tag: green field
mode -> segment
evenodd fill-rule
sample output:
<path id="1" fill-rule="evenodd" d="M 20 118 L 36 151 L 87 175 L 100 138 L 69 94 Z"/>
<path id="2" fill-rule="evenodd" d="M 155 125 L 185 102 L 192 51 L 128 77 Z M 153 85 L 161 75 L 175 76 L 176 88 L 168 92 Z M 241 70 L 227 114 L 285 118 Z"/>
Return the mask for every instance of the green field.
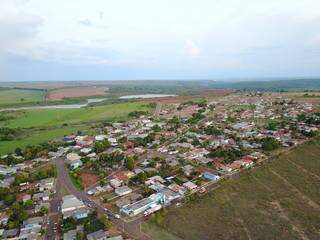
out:
<path id="1" fill-rule="evenodd" d="M 137 110 L 146 111 L 150 111 L 151 107 L 147 104 L 139 102 L 133 102 L 129 103 L 113 104 L 108 105 L 75 109 L 50 109 L 32 110 L 15 112 L 13 115 L 15 118 L 4 123 L 1 125 L 11 128 L 32 128 L 37 127 L 60 126 L 63 124 L 73 124 L 78 123 L 99 121 L 104 120 L 108 120 L 108 121 L 125 119 L 131 111 Z"/>
<path id="2" fill-rule="evenodd" d="M 91 125 L 100 121 L 106 121 L 127 120 L 130 112 L 137 110 L 142 111 L 151 112 L 153 108 L 148 104 L 141 102 L 131 102 L 127 103 L 122 103 L 76 109 L 49 109 L 21 111 L 5 113 L 0 113 L 2 116 L 9 117 L 13 117 L 13 119 L 0 121 L 0 127 L 19 128 L 23 129 L 14 141 L 4 141 L 0 142 L 0 154 L 5 154 L 14 151 L 14 149 L 18 147 L 23 148 L 29 145 L 35 145 L 55 139 L 60 138 L 67 134 L 74 133 L 79 130 L 83 131 L 84 130 L 88 131 Z"/>
<path id="3" fill-rule="evenodd" d="M 182 239 L 283 239 L 320 239 L 320 138 L 298 148 L 274 161 L 259 168 L 253 169 L 236 179 L 230 179 L 225 181 L 215 190 L 201 198 L 186 204 L 179 208 L 173 208 L 165 218 L 163 226 L 157 227 L 150 221 L 142 228 L 154 239 L 172 239 L 176 236 Z"/>
<path id="4" fill-rule="evenodd" d="M 45 93 L 44 91 L 38 90 L 33 90 L 13 89 L 0 89 L 0 106 L 3 105 L 16 104 L 25 103 L 38 102 L 43 101 Z"/>
<path id="5" fill-rule="evenodd" d="M 29 145 L 35 145 L 46 142 L 49 140 L 54 139 L 60 138 L 67 134 L 76 133 L 78 130 L 83 131 L 81 130 L 86 130 L 87 128 L 83 126 L 78 126 L 80 127 L 68 127 L 52 129 L 48 130 L 38 131 L 32 131 L 26 136 L 21 137 L 17 140 L 11 141 L 6 141 L 0 142 L 0 155 L 3 154 L 14 151 L 17 147 L 23 148 Z"/>

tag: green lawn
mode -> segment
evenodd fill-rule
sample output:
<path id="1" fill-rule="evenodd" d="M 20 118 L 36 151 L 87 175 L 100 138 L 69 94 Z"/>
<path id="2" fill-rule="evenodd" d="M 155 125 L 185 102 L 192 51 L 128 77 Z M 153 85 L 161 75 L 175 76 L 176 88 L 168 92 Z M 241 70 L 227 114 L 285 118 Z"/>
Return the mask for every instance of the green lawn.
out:
<path id="1" fill-rule="evenodd" d="M 63 124 L 71 124 L 87 122 L 91 122 L 103 120 L 118 120 L 125 119 L 131 111 L 138 110 L 146 111 L 150 111 L 152 109 L 147 104 L 139 102 L 133 102 L 129 103 L 113 104 L 108 105 L 76 109 L 50 109 L 32 110 L 16 112 L 15 115 L 15 119 L 11 120 L 6 123 L 6 127 L 15 128 L 28 128 L 37 127 L 60 126 Z"/>
<path id="2" fill-rule="evenodd" d="M 179 208 L 171 209 L 165 219 L 161 231 L 149 226 L 152 222 L 142 228 L 154 239 L 166 239 L 167 232 L 183 239 L 283 239 L 320 239 L 320 157 L 320 139 L 303 145 L 273 162 L 252 170 L 235 179 L 223 182 L 218 189 L 193 202 L 186 204 Z"/>
<path id="3" fill-rule="evenodd" d="M 79 130 L 86 130 L 86 127 L 81 126 L 83 127 L 68 127 L 52 129 L 48 130 L 36 131 L 32 131 L 27 135 L 29 136 L 22 137 L 18 140 L 12 141 L 4 141 L 0 142 L 0 154 L 5 154 L 13 151 L 18 147 L 23 148 L 27 146 L 28 145 L 35 145 L 55 139 L 60 138 L 67 134 L 75 133 Z"/>
<path id="4" fill-rule="evenodd" d="M 0 106 L 3 105 L 26 103 L 34 102 L 43 101 L 44 97 L 44 91 L 38 90 L 31 90 L 13 89 L 7 89 L 3 90 L 0 90 Z"/>

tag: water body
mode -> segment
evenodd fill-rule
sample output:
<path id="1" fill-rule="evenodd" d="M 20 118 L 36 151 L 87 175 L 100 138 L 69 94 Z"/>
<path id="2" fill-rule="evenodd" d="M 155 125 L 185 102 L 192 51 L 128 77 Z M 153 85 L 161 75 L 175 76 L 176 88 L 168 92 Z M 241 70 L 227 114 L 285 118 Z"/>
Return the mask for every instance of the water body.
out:
<path id="1" fill-rule="evenodd" d="M 98 99 L 87 99 L 87 102 L 82 104 L 66 104 L 56 105 L 38 106 L 19 107 L 15 108 L 6 108 L 0 109 L 0 112 L 9 111 L 27 110 L 36 109 L 77 109 L 88 106 L 89 104 L 94 103 L 98 103 L 103 101 L 107 99 L 108 98 L 100 98 Z"/>
<path id="2" fill-rule="evenodd" d="M 140 99 L 154 98 L 169 97 L 173 97 L 178 95 L 162 94 L 143 94 L 141 95 L 132 95 L 122 96 L 118 99 L 137 99 L 142 98 Z"/>

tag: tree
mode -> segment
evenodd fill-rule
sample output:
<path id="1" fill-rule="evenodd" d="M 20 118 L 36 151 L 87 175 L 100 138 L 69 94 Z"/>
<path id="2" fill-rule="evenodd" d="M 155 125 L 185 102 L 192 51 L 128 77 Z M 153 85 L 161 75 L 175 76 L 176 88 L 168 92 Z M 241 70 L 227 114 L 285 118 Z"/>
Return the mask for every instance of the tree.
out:
<path id="1" fill-rule="evenodd" d="M 4 199 L 4 203 L 8 206 L 9 206 L 15 202 L 16 198 L 17 197 L 13 194 L 9 193 L 6 195 L 5 195 Z"/>
<path id="2" fill-rule="evenodd" d="M 111 145 L 109 141 L 107 140 L 106 140 L 99 142 L 95 142 L 94 149 L 94 150 L 96 153 L 100 153 L 106 150 L 111 147 Z"/>
<path id="3" fill-rule="evenodd" d="M 15 152 L 16 155 L 21 156 L 23 155 L 21 148 L 17 147 L 14 152 Z"/>
<path id="4" fill-rule="evenodd" d="M 267 137 L 262 140 L 262 149 L 266 151 L 271 151 L 278 148 L 279 146 L 279 144 L 277 140 L 271 137 Z"/>
<path id="5" fill-rule="evenodd" d="M 130 157 L 127 157 L 125 160 L 125 164 L 124 162 L 125 167 L 129 170 L 133 170 L 134 168 L 134 159 Z"/>

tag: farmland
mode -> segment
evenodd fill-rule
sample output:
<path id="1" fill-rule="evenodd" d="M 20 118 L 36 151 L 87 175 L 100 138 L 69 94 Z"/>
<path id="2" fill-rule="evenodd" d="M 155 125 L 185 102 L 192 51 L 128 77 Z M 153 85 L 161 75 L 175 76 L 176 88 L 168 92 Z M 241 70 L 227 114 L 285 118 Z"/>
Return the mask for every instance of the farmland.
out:
<path id="1" fill-rule="evenodd" d="M 147 111 L 151 110 L 150 105 L 142 102 L 134 102 L 130 103 L 123 103 L 106 105 L 94 107 L 81 108 L 77 109 L 41 109 L 26 111 L 21 111 L 13 113 L 14 119 L 6 122 L 4 126 L 11 128 L 32 128 L 37 127 L 60 126 L 63 124 L 71 124 L 97 121 L 104 120 L 112 121 L 113 120 L 119 120 L 123 119 L 129 115 L 127 114 L 134 110 Z"/>
<path id="2" fill-rule="evenodd" d="M 318 138 L 297 148 L 286 154 L 279 156 L 276 160 L 257 169 L 251 170 L 243 174 L 239 178 L 227 180 L 221 183 L 217 189 L 201 198 L 187 203 L 181 207 L 170 210 L 160 229 L 150 220 L 144 228 L 153 239 L 270 239 L 320 239 L 320 194 L 319 190 L 320 184 L 320 139 Z"/>
<path id="3" fill-rule="evenodd" d="M 88 97 L 91 96 L 105 95 L 108 88 L 106 87 L 99 87 L 92 86 L 88 87 L 75 87 L 65 88 L 50 90 L 47 97 L 50 100 L 60 100 L 66 98 Z"/>
<path id="4" fill-rule="evenodd" d="M 13 104 L 30 103 L 43 101 L 45 93 L 44 91 L 38 90 L 33 90 L 15 89 L 0 89 L 0 106 L 3 105 Z"/>

